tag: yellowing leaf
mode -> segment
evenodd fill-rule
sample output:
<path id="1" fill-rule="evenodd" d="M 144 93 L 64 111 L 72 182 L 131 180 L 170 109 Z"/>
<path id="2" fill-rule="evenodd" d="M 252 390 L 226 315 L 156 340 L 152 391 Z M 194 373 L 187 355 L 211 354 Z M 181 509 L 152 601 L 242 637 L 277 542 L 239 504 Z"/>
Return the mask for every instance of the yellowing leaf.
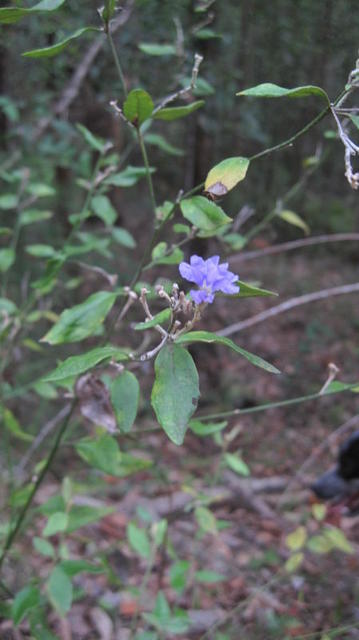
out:
<path id="1" fill-rule="evenodd" d="M 286 537 L 285 541 L 288 548 L 292 551 L 297 551 L 302 548 L 306 540 L 307 536 L 307 532 L 304 526 L 300 526 L 294 531 L 288 535 Z"/>
<path id="2" fill-rule="evenodd" d="M 324 504 L 318 503 L 314 503 L 311 508 L 312 513 L 314 518 L 318 521 L 319 521 L 323 520 L 326 514 L 327 510 L 326 506 Z"/>
<path id="3" fill-rule="evenodd" d="M 304 554 L 300 552 L 294 554 L 286 561 L 285 568 L 288 573 L 291 573 L 297 570 L 302 563 L 304 558 Z"/>
<path id="4" fill-rule="evenodd" d="M 346 553 L 352 554 L 354 551 L 353 547 L 347 539 L 344 533 L 339 529 L 335 527 L 332 527 L 325 530 L 324 534 L 329 541 L 331 542 L 334 547 Z"/>
<path id="5" fill-rule="evenodd" d="M 231 157 L 224 160 L 211 169 L 207 176 L 205 183 L 205 190 L 210 196 L 214 198 L 223 196 L 239 182 L 245 178 L 249 163 L 249 159 L 242 157 Z"/>
<path id="6" fill-rule="evenodd" d="M 294 226 L 301 228 L 307 236 L 310 232 L 310 228 L 306 223 L 299 215 L 292 211 L 288 210 L 283 210 L 278 214 L 281 219 Z"/>

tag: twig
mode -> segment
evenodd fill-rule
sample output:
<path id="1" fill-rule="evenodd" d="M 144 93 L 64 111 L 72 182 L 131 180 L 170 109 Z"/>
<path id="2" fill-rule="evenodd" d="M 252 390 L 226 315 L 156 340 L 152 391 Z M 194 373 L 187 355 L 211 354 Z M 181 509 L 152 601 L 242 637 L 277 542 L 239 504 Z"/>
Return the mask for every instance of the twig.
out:
<path id="1" fill-rule="evenodd" d="M 153 358 L 156 354 L 160 351 L 167 341 L 169 337 L 169 336 L 166 332 L 166 334 L 158 345 L 153 349 L 143 354 L 139 357 L 140 361 L 143 362 Z"/>
<path id="2" fill-rule="evenodd" d="M 340 370 L 339 369 L 335 364 L 336 363 L 329 363 L 328 365 L 329 373 L 327 379 L 321 389 L 319 393 L 321 395 L 325 394 L 325 393 L 329 386 L 335 379 Z"/>
<path id="3" fill-rule="evenodd" d="M 318 392 L 285 400 L 270 402 L 242 409 L 236 409 L 224 412 L 214 413 L 216 414 L 199 415 L 197 416 L 199 420 L 214 420 L 240 415 L 244 415 L 263 411 L 276 408 L 281 408 L 326 397 L 329 397 L 335 394 L 342 393 L 345 391 L 349 391 L 358 387 L 357 382 L 343 389 L 334 390 L 329 393 L 322 395 Z M 157 427 L 151 427 L 141 431 L 148 431 L 157 430 Z"/>
<path id="4" fill-rule="evenodd" d="M 328 234 L 282 243 L 269 247 L 258 250 L 244 252 L 234 255 L 229 258 L 230 262 L 242 262 L 284 252 L 293 250 L 304 247 L 334 242 L 349 241 L 359 241 L 359 233 L 338 233 L 336 234 Z"/>
<path id="5" fill-rule="evenodd" d="M 217 332 L 221 336 L 227 336 L 232 335 L 255 325 L 275 316 L 299 306 L 334 296 L 359 292 L 359 283 L 356 283 L 348 285 L 344 285 L 328 289 L 324 289 L 319 291 L 292 298 L 278 305 L 272 307 L 247 319 L 231 325 Z"/>
<path id="6" fill-rule="evenodd" d="M 163 99 L 160 103 L 154 110 L 152 115 L 154 115 L 168 104 L 178 98 L 190 92 L 195 88 L 199 70 L 200 65 L 203 61 L 203 57 L 199 54 L 195 54 L 193 67 L 191 77 L 191 81 L 189 85 L 184 88 L 173 93 Z"/>

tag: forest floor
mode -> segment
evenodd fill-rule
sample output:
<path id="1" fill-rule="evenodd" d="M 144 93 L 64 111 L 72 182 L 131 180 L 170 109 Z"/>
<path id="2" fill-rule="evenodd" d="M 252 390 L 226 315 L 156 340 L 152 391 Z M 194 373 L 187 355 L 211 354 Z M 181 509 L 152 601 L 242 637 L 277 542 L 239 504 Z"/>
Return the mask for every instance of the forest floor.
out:
<path id="1" fill-rule="evenodd" d="M 64 622 L 52 621 L 60 636 L 77 640 L 129 640 L 134 620 L 140 620 L 142 610 L 150 611 L 159 590 L 163 590 L 170 605 L 185 609 L 191 618 L 188 632 L 174 636 L 183 640 L 256 640 L 302 638 L 347 640 L 359 637 L 359 597 L 357 577 L 359 568 L 359 516 L 350 515 L 345 505 L 329 506 L 322 522 L 313 516 L 314 499 L 309 485 L 321 473 L 333 465 L 341 438 L 326 438 L 358 412 L 358 396 L 346 393 L 297 405 L 230 418 L 227 430 L 235 436 L 226 445 L 229 452 L 239 451 L 252 473 L 247 479 L 222 466 L 222 451 L 213 437 L 200 438 L 188 432 L 184 446 L 179 449 L 157 431 L 145 433 L 135 450 L 130 440 L 126 446 L 127 452 L 144 451 L 155 464 L 155 471 L 145 471 L 128 478 L 100 477 L 92 481 L 91 498 L 83 497 L 83 503 L 112 507 L 114 512 L 71 536 L 71 556 L 86 559 L 106 557 L 112 576 L 81 574 L 74 579 L 81 595 Z M 333 297 L 297 308 L 230 337 L 241 346 L 265 358 L 283 372 L 279 377 L 255 368 L 222 346 L 199 345 L 192 351 L 200 370 L 202 400 L 198 414 L 215 413 L 232 408 L 243 408 L 318 392 L 328 376 L 328 363 L 333 362 L 340 369 L 338 380 L 354 383 L 358 378 L 358 296 L 354 295 Z M 331 250 L 309 249 L 231 265 L 243 281 L 255 281 L 279 293 L 281 297 L 234 300 L 217 300 L 203 321 L 207 329 L 216 330 L 297 295 L 355 281 L 355 265 L 353 255 L 335 246 Z M 339 550 L 316 554 L 306 548 L 302 564 L 289 573 L 284 566 L 290 555 L 285 537 L 302 525 L 309 536 L 318 535 L 327 524 L 340 528 L 352 545 L 353 554 Z M 167 550 L 158 550 L 151 569 L 146 572 L 146 563 L 126 543 L 126 527 L 131 520 L 146 526 L 151 519 L 167 518 L 169 525 Z M 193 517 L 193 507 L 204 499 L 216 518 L 215 531 L 199 531 L 198 521 Z M 62 454 L 37 498 L 41 503 L 59 490 Z M 144 407 L 136 426 L 144 430 L 153 427 L 153 418 Z M 181 560 L 186 582 L 176 584 L 170 569 L 175 563 L 180 575 Z M 24 537 L 38 534 L 45 522 L 41 515 Z M 86 473 L 76 460 L 72 467 L 80 467 L 76 481 L 85 483 Z M 143 583 L 145 577 L 141 610 L 134 589 Z M 42 572 L 48 571 L 48 560 L 43 558 Z M 0 638 L 11 637 L 3 627 Z"/>

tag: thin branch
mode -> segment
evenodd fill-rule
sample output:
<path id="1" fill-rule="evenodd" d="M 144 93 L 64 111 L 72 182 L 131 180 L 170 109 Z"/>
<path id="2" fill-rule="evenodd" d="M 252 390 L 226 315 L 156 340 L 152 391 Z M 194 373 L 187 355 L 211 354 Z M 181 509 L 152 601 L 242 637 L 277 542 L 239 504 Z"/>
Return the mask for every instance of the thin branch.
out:
<path id="1" fill-rule="evenodd" d="M 195 88 L 200 66 L 203 60 L 202 56 L 196 53 L 194 59 L 194 64 L 192 69 L 191 78 L 190 84 L 184 88 L 173 93 L 163 99 L 160 103 L 154 110 L 152 115 L 156 114 L 156 113 L 162 109 L 168 104 L 172 102 L 182 96 L 190 92 Z"/>
<path id="2" fill-rule="evenodd" d="M 228 257 L 231 263 L 245 262 L 245 261 L 293 250 L 304 247 L 334 242 L 349 241 L 359 241 L 359 233 L 339 233 L 335 234 L 328 234 L 306 238 L 288 242 L 282 243 L 269 247 L 258 250 L 244 252 Z"/>
<path id="3" fill-rule="evenodd" d="M 299 306 L 334 296 L 359 292 L 359 283 L 355 283 L 348 285 L 344 285 L 328 289 L 324 289 L 319 291 L 292 298 L 282 303 L 242 321 L 233 324 L 217 332 L 218 335 L 223 336 L 228 336 L 253 326 L 273 317 Z"/>
<path id="4" fill-rule="evenodd" d="M 311 394 L 305 396 L 301 396 L 285 400 L 271 402 L 242 409 L 236 409 L 213 414 L 201 415 L 196 416 L 200 420 L 215 420 L 240 415 L 244 415 L 268 410 L 276 408 L 281 408 L 310 401 L 327 397 L 355 389 L 359 386 L 355 383 L 344 388 L 339 388 L 330 392 L 331 393 L 322 394 L 319 392 Z M 157 430 L 157 427 L 151 427 L 143 431 Z"/>

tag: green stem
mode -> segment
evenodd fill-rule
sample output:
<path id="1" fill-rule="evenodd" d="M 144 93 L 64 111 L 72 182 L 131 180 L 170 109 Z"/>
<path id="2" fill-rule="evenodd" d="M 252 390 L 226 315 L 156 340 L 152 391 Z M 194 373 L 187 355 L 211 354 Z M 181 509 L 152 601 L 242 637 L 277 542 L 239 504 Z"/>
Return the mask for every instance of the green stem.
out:
<path id="1" fill-rule="evenodd" d="M 251 407 L 244 409 L 237 409 L 225 412 L 215 414 L 211 414 L 203 416 L 197 416 L 198 420 L 211 420 L 229 417 L 236 415 L 241 415 L 254 413 L 270 409 L 288 406 L 304 402 L 326 397 L 354 389 L 358 387 L 358 382 L 352 385 L 349 385 L 345 388 L 323 393 L 319 392 L 286 400 L 262 404 L 257 406 Z"/>
<path id="2" fill-rule="evenodd" d="M 153 212 L 156 216 L 156 203 L 153 184 L 147 153 L 142 133 L 141 132 L 139 127 L 137 130 L 138 140 L 142 155 L 146 171 L 146 177 L 148 185 L 150 196 Z"/>
<path id="3" fill-rule="evenodd" d="M 268 154 L 279 150 L 294 143 L 298 138 L 306 133 L 313 127 L 321 121 L 331 110 L 331 105 L 328 104 L 319 114 L 300 130 L 295 134 L 288 139 L 272 147 L 266 149 L 250 157 L 249 160 L 252 161 L 260 158 Z M 333 103 L 334 106 L 340 102 L 345 95 L 349 93 L 351 89 L 344 89 L 335 99 Z"/>
<path id="4" fill-rule="evenodd" d="M 330 111 L 330 107 L 329 105 L 324 109 L 312 120 L 299 131 L 288 139 L 272 147 L 266 149 L 254 155 L 249 158 L 250 162 L 251 162 L 271 153 L 277 151 L 294 143 L 298 138 L 306 133 L 313 127 L 321 121 Z"/>
<path id="5" fill-rule="evenodd" d="M 112 53 L 116 67 L 120 80 L 125 97 L 127 97 L 128 94 L 125 80 L 124 76 L 117 51 L 113 41 L 112 35 L 111 34 L 108 30 L 107 34 Z"/>
<path id="6" fill-rule="evenodd" d="M 26 502 L 22 508 L 18 516 L 14 527 L 10 530 L 5 542 L 0 558 L 0 570 L 21 528 L 23 522 L 30 508 L 34 498 L 46 475 L 51 466 L 71 419 L 77 405 L 77 399 L 75 399 L 72 404 L 70 411 L 62 423 L 47 460 L 40 473 Z"/>

